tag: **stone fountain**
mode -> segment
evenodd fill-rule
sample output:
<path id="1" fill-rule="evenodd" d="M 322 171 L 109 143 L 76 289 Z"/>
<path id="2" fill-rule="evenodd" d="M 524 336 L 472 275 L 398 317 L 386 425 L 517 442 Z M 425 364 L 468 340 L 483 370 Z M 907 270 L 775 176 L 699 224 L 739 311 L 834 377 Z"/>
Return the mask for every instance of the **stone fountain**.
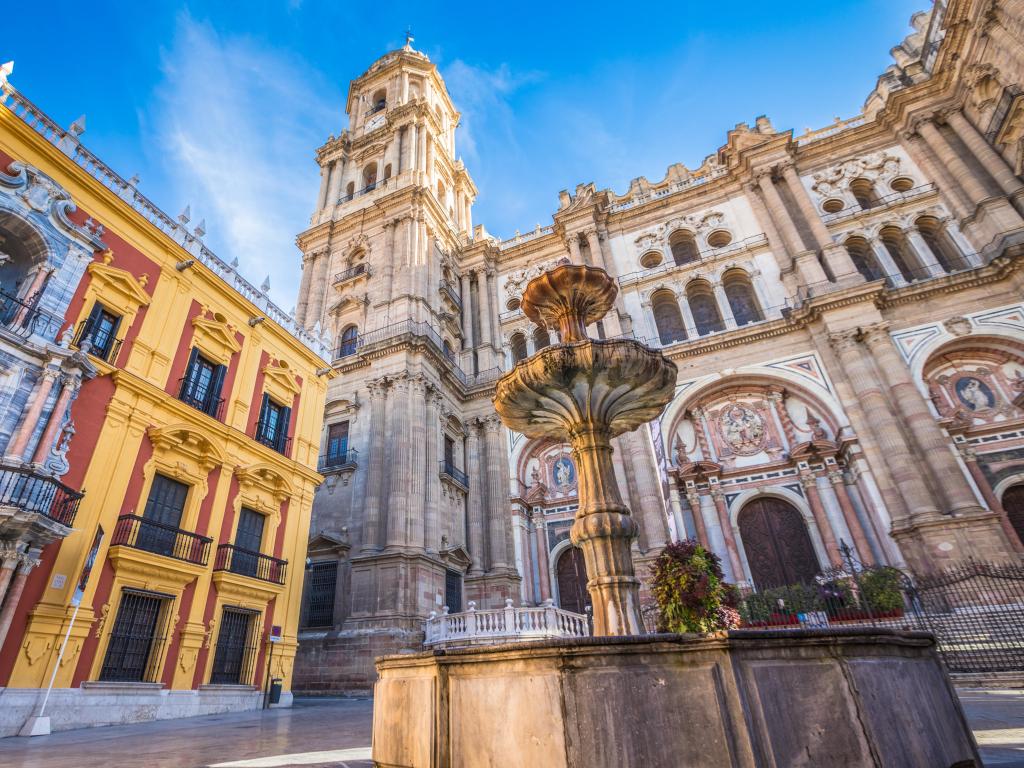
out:
<path id="1" fill-rule="evenodd" d="M 594 611 L 594 637 L 538 641 L 380 657 L 375 691 L 373 757 L 376 766 L 391 768 L 657 768 L 672 766 L 883 766 L 921 768 L 981 766 L 977 751 L 952 686 L 938 658 L 933 638 L 925 633 L 888 630 L 736 630 L 709 635 L 644 635 L 630 547 L 638 528 L 621 498 L 613 472 L 611 438 L 658 417 L 674 393 L 677 368 L 660 353 L 632 340 L 591 340 L 584 329 L 610 310 L 618 288 L 607 273 L 594 267 L 563 265 L 532 280 L 523 295 L 522 309 L 536 323 L 558 329 L 562 341 L 522 361 L 496 384 L 495 407 L 507 426 L 525 435 L 570 441 L 579 479 L 579 506 L 570 537 L 584 554 Z"/>

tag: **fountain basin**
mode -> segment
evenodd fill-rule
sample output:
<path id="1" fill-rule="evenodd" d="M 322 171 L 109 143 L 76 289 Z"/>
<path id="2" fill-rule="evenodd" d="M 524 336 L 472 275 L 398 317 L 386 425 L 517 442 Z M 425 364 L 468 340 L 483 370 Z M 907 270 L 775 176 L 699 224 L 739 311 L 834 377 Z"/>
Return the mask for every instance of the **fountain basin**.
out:
<path id="1" fill-rule="evenodd" d="M 372 755 L 376 765 L 391 768 L 480 768 L 608 768 L 820 766 L 876 766 L 910 768 L 982 765 L 954 690 L 938 658 L 933 638 L 928 633 L 873 630 L 730 631 L 713 637 L 662 635 L 546 641 L 378 658 Z"/>

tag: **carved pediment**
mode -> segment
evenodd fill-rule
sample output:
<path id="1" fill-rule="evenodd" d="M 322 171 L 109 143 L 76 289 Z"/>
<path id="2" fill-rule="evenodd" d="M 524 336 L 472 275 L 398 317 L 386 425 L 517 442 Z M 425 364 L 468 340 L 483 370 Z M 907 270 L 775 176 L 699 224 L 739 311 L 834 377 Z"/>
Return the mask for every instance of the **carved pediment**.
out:
<path id="1" fill-rule="evenodd" d="M 465 572 L 472 563 L 472 559 L 469 554 L 467 549 L 462 545 L 442 548 L 439 554 L 442 560 L 454 569 Z"/>
<path id="2" fill-rule="evenodd" d="M 309 556 L 329 554 L 337 554 L 343 556 L 349 551 L 350 547 L 347 536 L 347 530 L 341 532 L 325 531 L 321 531 L 310 539 L 307 548 Z"/>
<path id="3" fill-rule="evenodd" d="M 290 404 L 295 395 L 299 393 L 301 388 L 286 362 L 271 359 L 262 371 L 265 377 L 264 382 L 265 388 L 280 401 Z"/>
<path id="4" fill-rule="evenodd" d="M 146 275 L 137 278 L 129 271 L 112 266 L 114 258 L 112 251 L 106 250 L 102 257 L 102 261 L 95 261 L 89 264 L 87 270 L 97 289 L 102 295 L 105 303 L 117 300 L 116 308 L 134 314 L 140 306 L 147 306 L 152 299 L 145 290 L 150 276 Z"/>
<path id="5" fill-rule="evenodd" d="M 242 348 L 236 337 L 234 327 L 228 323 L 224 317 L 218 313 L 214 313 L 204 308 L 192 321 L 195 342 L 201 349 L 219 361 L 226 364 L 230 357 Z"/>
<path id="6" fill-rule="evenodd" d="M 150 427 L 148 431 L 149 438 L 155 450 L 162 453 L 189 459 L 206 472 L 225 462 L 225 457 L 220 448 L 205 435 L 186 424 L 179 424 L 162 427 Z"/>
<path id="7" fill-rule="evenodd" d="M 234 474 L 239 481 L 240 489 L 245 499 L 267 511 L 276 511 L 282 501 L 290 497 L 293 492 L 293 487 L 289 480 L 274 467 L 269 464 L 259 463 L 241 467 L 235 467 Z"/>

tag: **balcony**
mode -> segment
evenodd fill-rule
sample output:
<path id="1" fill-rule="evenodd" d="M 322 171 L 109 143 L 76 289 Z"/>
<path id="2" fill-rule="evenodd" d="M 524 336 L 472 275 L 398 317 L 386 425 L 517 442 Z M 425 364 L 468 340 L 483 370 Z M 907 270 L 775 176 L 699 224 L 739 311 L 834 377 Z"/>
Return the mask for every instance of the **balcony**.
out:
<path id="1" fill-rule="evenodd" d="M 117 519 L 111 546 L 124 546 L 160 555 L 196 565 L 207 566 L 212 538 L 203 536 L 135 515 L 123 515 Z"/>
<path id="2" fill-rule="evenodd" d="M 348 202 L 359 196 L 367 194 L 379 188 L 383 188 L 387 186 L 389 179 L 386 178 L 367 184 L 364 188 L 357 190 L 350 194 L 344 195 L 339 199 L 339 203 L 343 203 Z"/>
<path id="3" fill-rule="evenodd" d="M 54 478 L 19 467 L 4 467 L 0 472 L 0 506 L 11 507 L 39 514 L 64 526 L 71 527 L 81 500 L 84 494 L 67 487 Z"/>
<path id="4" fill-rule="evenodd" d="M 204 392 L 191 385 L 188 377 L 184 377 L 179 380 L 179 390 L 178 399 L 190 406 L 218 420 L 222 420 L 224 399 L 212 397 L 212 393 L 208 390 Z"/>
<path id="5" fill-rule="evenodd" d="M 339 359 L 363 352 L 371 347 L 377 348 L 408 339 L 422 340 L 430 347 L 445 361 L 447 370 L 464 386 L 469 386 L 469 377 L 458 365 L 453 351 L 446 348 L 445 343 L 440 334 L 426 323 L 407 319 L 359 335 L 357 339 L 344 340 L 335 353 L 335 359 Z"/>
<path id="6" fill-rule="evenodd" d="M 457 309 L 460 314 L 463 309 L 461 298 L 452 284 L 446 280 L 440 280 L 439 289 L 443 296 L 449 300 Z"/>
<path id="7" fill-rule="evenodd" d="M 9 331 L 23 338 L 36 335 L 49 339 L 54 339 L 62 323 L 61 319 L 57 318 L 42 310 L 38 306 L 38 294 L 26 301 L 0 290 L 0 324 Z"/>
<path id="8" fill-rule="evenodd" d="M 450 615 L 446 606 L 440 615 L 432 612 L 425 624 L 425 646 L 449 648 L 555 638 L 577 638 L 590 636 L 588 620 L 586 616 L 554 607 L 553 602 L 549 599 L 540 607 L 514 607 L 512 599 L 506 599 L 504 609 L 477 610 L 474 602 L 470 602 L 468 611 Z"/>
<path id="9" fill-rule="evenodd" d="M 258 421 L 255 429 L 254 438 L 257 442 L 278 452 L 287 456 L 289 444 L 292 438 L 272 427 L 262 421 Z"/>
<path id="10" fill-rule="evenodd" d="M 364 113 L 364 117 L 368 117 L 379 112 L 384 110 L 386 107 L 386 101 L 379 101 Z"/>
<path id="11" fill-rule="evenodd" d="M 865 214 L 877 212 L 906 201 L 911 200 L 935 192 L 937 188 L 934 183 L 926 183 L 902 192 L 894 192 L 878 198 L 869 208 L 855 207 L 829 214 L 822 214 L 822 220 L 825 224 L 829 225 Z"/>
<path id="12" fill-rule="evenodd" d="M 451 480 L 468 490 L 468 478 L 467 474 L 455 466 L 453 461 L 446 459 L 440 460 L 440 474 L 442 478 L 446 478 Z"/>
<path id="13" fill-rule="evenodd" d="M 342 284 L 353 280 L 364 275 L 368 276 L 369 272 L 365 263 L 361 263 L 334 275 L 332 283 L 336 287 Z"/>
<path id="14" fill-rule="evenodd" d="M 349 447 L 348 449 L 339 451 L 330 451 L 326 454 L 321 456 L 318 463 L 318 471 L 322 473 L 326 471 L 345 469 L 353 469 L 357 467 L 358 450 Z"/>
<path id="15" fill-rule="evenodd" d="M 87 354 L 106 362 L 111 362 L 115 360 L 121 347 L 123 339 L 107 338 L 105 345 L 98 345 L 87 320 L 83 320 L 78 325 L 71 344 L 72 348 L 80 349 Z"/>
<path id="16" fill-rule="evenodd" d="M 286 577 L 287 561 L 238 547 L 232 544 L 220 544 L 217 549 L 214 571 L 224 571 L 253 578 L 273 584 L 284 585 Z"/>

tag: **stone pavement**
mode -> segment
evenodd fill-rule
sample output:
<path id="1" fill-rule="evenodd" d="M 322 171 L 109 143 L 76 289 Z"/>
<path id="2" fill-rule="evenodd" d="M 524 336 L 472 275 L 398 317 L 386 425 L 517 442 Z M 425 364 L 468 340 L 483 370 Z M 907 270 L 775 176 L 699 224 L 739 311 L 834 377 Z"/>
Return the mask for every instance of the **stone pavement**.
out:
<path id="1" fill-rule="evenodd" d="M 285 768 L 298 765 L 307 768 L 370 768 L 372 701 L 368 699 L 338 699 L 296 699 L 293 708 L 197 717 L 140 724 L 83 729 L 32 738 L 14 737 L 0 740 L 0 767 L 5 768 L 108 768 L 112 765 L 130 768 Z"/>
<path id="2" fill-rule="evenodd" d="M 15 738 L 0 740 L 0 768 L 108 768 L 111 764 L 127 768 L 329 768 L 370 768 L 372 702 L 368 699 L 324 699 L 297 699 L 293 708 L 70 731 L 33 739 Z M 978 742 L 986 768 L 1024 768 L 1024 690 L 960 689 L 961 700 Z"/>

